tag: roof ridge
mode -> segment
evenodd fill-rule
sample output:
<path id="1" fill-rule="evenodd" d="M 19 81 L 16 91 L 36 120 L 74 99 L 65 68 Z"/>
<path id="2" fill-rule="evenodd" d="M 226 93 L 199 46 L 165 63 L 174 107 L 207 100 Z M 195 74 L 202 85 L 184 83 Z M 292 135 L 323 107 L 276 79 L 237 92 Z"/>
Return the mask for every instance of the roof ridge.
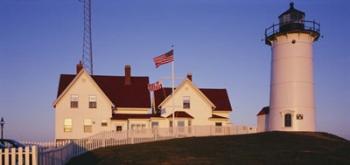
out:
<path id="1" fill-rule="evenodd" d="M 124 77 L 126 76 L 121 76 L 117 75 L 113 76 L 115 75 L 91 75 L 91 77 Z M 60 74 L 60 76 L 76 76 L 76 74 Z M 149 78 L 149 76 L 132 76 L 130 77 L 141 78 Z"/>
<path id="2" fill-rule="evenodd" d="M 204 90 L 227 90 L 227 88 L 197 88 L 201 90 L 203 89 Z M 171 89 L 171 87 L 163 87 L 163 89 Z"/>

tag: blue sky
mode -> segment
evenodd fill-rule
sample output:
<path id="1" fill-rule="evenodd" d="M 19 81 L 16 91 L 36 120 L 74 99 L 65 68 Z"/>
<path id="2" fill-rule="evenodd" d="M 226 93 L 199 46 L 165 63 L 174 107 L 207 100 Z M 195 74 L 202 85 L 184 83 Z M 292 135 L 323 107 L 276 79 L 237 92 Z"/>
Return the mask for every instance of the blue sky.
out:
<path id="1" fill-rule="evenodd" d="M 234 111 L 231 115 L 232 121 L 237 124 L 256 125 L 256 112 L 269 103 L 270 64 L 271 56 L 270 47 L 263 43 L 264 29 L 277 21 L 278 15 L 288 9 L 289 0 L 248 0 L 244 1 L 231 0 L 93 0 L 93 45 L 95 74 L 110 75 L 123 75 L 124 64 L 131 64 L 133 75 L 150 76 L 151 82 L 170 75 L 170 65 L 155 69 L 151 58 L 169 50 L 171 45 L 175 44 L 175 67 L 177 77 L 184 77 L 188 72 L 192 72 L 194 82 L 198 87 L 215 88 L 227 88 Z M 83 4 L 76 0 L 0 0 L 0 114 L 7 122 L 5 129 L 6 137 L 22 140 L 48 140 L 54 138 L 54 112 L 52 104 L 56 96 L 59 75 L 63 73 L 74 73 L 76 63 L 80 60 L 82 52 Z M 349 10 L 350 2 L 346 0 L 295 0 L 295 6 L 306 13 L 306 19 L 319 21 L 321 25 L 321 32 L 324 37 L 314 44 L 314 62 L 315 90 L 317 113 L 317 130 L 334 133 L 350 139 L 350 88 L 350 63 L 349 44 L 350 33 Z"/>

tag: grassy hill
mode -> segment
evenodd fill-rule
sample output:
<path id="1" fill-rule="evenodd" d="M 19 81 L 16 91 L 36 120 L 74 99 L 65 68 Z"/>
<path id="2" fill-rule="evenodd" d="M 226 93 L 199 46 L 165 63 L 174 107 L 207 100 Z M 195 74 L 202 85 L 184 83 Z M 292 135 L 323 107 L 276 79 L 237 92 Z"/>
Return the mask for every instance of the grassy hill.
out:
<path id="1" fill-rule="evenodd" d="M 186 138 L 155 142 L 98 149 L 78 157 L 72 159 L 68 164 L 163 164 L 239 164 L 246 165 L 251 164 L 262 165 L 281 164 L 285 165 L 292 164 L 335 164 L 339 165 L 344 164 L 350 165 L 350 141 L 341 138 L 327 133 L 305 133 L 299 132 L 295 133 L 289 132 L 268 132 L 256 134 L 214 137 Z"/>

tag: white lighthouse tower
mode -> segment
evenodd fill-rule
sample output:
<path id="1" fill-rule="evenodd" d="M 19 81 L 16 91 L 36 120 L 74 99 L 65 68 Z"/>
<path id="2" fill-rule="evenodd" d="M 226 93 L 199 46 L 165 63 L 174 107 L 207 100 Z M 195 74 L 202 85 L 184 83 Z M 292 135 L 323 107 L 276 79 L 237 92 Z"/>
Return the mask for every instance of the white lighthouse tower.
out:
<path id="1" fill-rule="evenodd" d="M 320 25 L 314 21 L 304 21 L 305 13 L 294 8 L 294 3 L 290 3 L 290 8 L 279 16 L 279 24 L 275 24 L 265 30 L 265 40 L 267 45 L 271 46 L 272 54 L 272 61 L 270 95 L 270 112 L 269 110 L 267 129 L 269 131 L 315 131 L 315 116 L 314 93 L 313 70 L 313 43 L 318 40 L 320 33 Z"/>

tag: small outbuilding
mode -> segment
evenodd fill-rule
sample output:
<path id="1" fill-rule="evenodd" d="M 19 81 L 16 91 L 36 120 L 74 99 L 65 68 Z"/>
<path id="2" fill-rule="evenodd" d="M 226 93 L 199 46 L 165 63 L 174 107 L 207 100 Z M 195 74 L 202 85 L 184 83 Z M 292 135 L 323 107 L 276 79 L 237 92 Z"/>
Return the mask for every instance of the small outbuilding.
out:
<path id="1" fill-rule="evenodd" d="M 270 108 L 269 106 L 266 106 L 262 108 L 257 115 L 257 132 L 263 132 L 267 131 L 268 125 L 268 120 Z"/>

